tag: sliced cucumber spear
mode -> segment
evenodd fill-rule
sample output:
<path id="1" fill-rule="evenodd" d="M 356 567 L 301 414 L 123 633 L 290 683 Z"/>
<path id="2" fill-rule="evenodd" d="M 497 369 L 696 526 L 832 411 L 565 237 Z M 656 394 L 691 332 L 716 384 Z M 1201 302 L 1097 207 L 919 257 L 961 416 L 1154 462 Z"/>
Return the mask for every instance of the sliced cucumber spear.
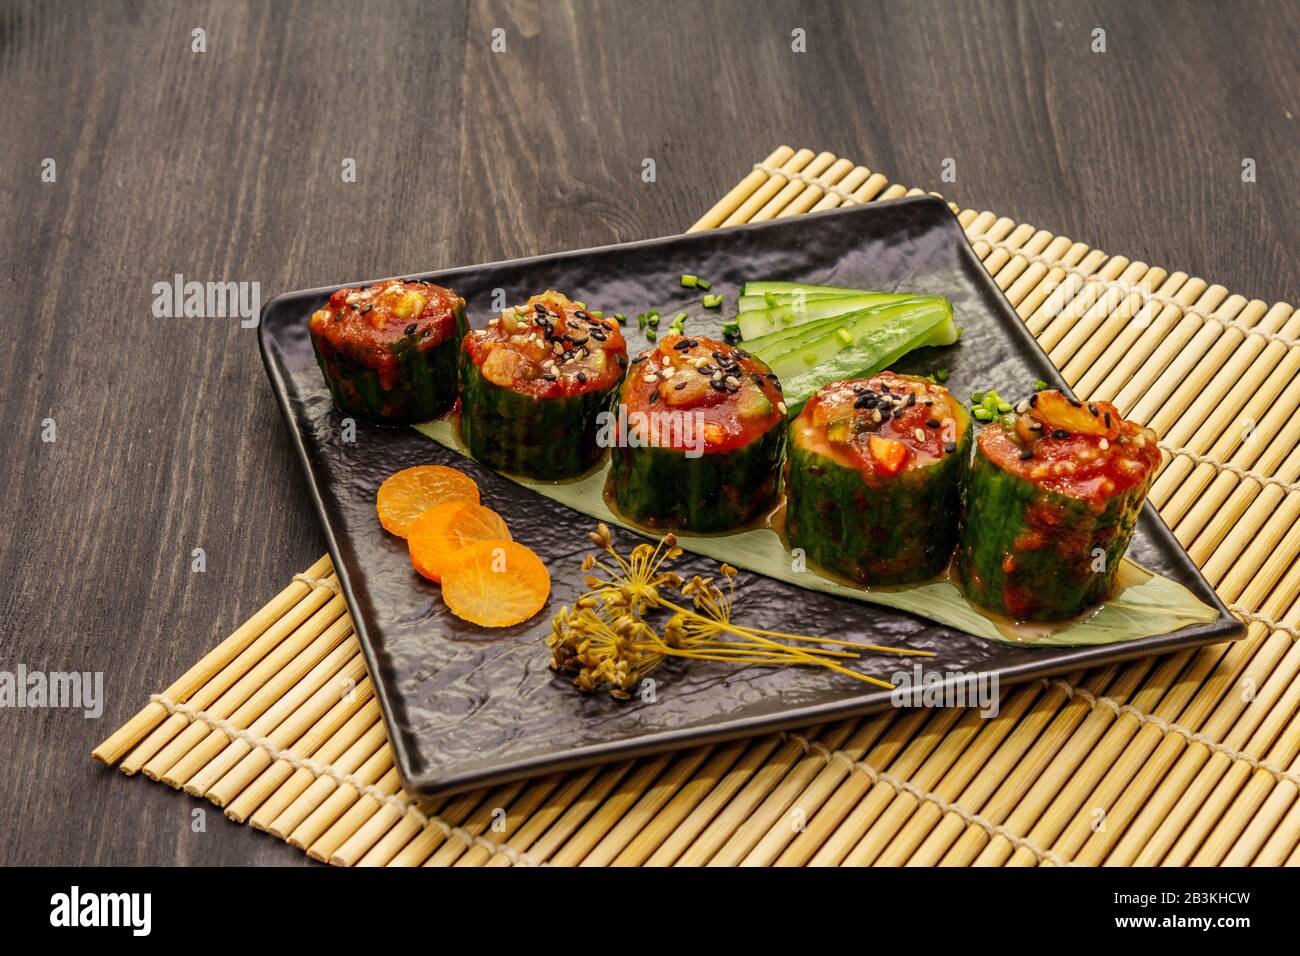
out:
<path id="1" fill-rule="evenodd" d="M 742 291 L 742 295 L 756 295 L 761 296 L 767 293 L 778 294 L 790 294 L 802 289 L 807 295 L 832 293 L 849 294 L 860 294 L 867 290 L 857 288 L 833 286 L 802 282 L 780 281 L 751 281 L 744 284 Z"/>
<path id="2" fill-rule="evenodd" d="M 852 295 L 842 295 L 796 301 L 749 311 L 742 310 L 737 318 L 743 340 L 750 340 L 786 326 L 799 325 L 880 305 L 902 301 L 915 297 L 911 295 L 874 292 L 862 292 Z"/>
<path id="3" fill-rule="evenodd" d="M 830 381 L 868 376 L 885 369 L 912 350 L 924 346 L 953 344 L 958 336 L 948 300 L 937 296 L 918 296 L 810 324 L 799 334 L 776 333 L 746 343 L 746 348 L 769 365 L 780 378 L 789 414 L 794 415 L 817 389 Z"/>

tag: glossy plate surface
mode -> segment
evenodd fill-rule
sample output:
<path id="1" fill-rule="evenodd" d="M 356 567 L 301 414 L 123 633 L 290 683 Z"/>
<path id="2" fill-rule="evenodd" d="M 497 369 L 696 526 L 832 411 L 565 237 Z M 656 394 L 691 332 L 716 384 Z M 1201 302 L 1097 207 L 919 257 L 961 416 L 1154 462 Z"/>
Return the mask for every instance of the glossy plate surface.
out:
<path id="1" fill-rule="evenodd" d="M 386 720 L 399 771 L 410 793 L 420 797 L 613 759 L 837 718 L 890 706 L 890 692 L 811 669 L 741 669 L 711 663 L 669 664 L 655 671 L 655 701 L 615 701 L 605 694 L 583 695 L 547 668 L 546 638 L 552 613 L 578 596 L 592 519 L 505 479 L 409 429 L 356 424 L 355 441 L 347 442 L 313 357 L 305 322 L 338 286 L 279 295 L 263 309 L 259 338 L 269 377 L 292 432 Z M 945 203 L 925 196 L 722 230 L 420 275 L 455 290 L 467 299 L 471 327 L 482 327 L 492 314 L 495 289 L 509 305 L 551 287 L 608 314 L 658 309 L 668 320 L 679 308 L 690 312 L 688 332 L 716 335 L 720 317 L 699 307 L 699 291 L 678 288 L 683 272 L 704 276 L 728 299 L 724 317 L 732 317 L 740 283 L 762 278 L 942 294 L 951 300 L 964 337 L 955 348 L 917 352 L 895 368 L 906 373 L 949 369 L 948 387 L 960 398 L 987 387 L 1018 396 L 1036 379 L 1066 385 L 988 275 Z M 991 643 L 897 611 L 820 594 L 753 574 L 742 574 L 736 615 L 744 624 L 936 651 L 925 669 L 996 674 L 1003 685 L 1104 663 L 1238 637 L 1242 630 L 1152 508 L 1147 505 L 1129 555 L 1181 583 L 1221 613 L 1215 623 L 1121 644 L 1050 650 Z M 399 468 L 437 462 L 464 469 L 480 483 L 483 501 L 505 516 L 515 538 L 543 556 L 554 582 L 549 606 L 533 620 L 516 628 L 486 632 L 448 613 L 437 590 L 410 569 L 405 542 L 383 532 L 376 519 L 373 496 L 381 481 Z M 911 668 L 915 658 L 869 657 L 856 666 L 880 677 Z M 676 566 L 684 573 L 714 574 L 715 562 L 687 555 Z M 625 329 L 632 355 L 647 346 L 633 320 Z M 624 552 L 637 536 L 615 529 L 617 544 Z"/>

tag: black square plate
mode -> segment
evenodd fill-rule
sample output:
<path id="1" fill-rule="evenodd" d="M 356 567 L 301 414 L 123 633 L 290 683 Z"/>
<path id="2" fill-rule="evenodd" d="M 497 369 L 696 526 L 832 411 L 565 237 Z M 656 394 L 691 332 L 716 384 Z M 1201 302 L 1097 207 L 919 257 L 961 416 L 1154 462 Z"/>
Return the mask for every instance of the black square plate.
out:
<path id="1" fill-rule="evenodd" d="M 268 374 L 290 427 L 384 714 L 400 774 L 408 790 L 418 798 L 592 763 L 845 717 L 890 706 L 890 693 L 813 669 L 739 669 L 718 664 L 665 665 L 655 672 L 656 700 L 617 702 L 605 694 L 582 695 L 549 668 L 545 638 L 554 609 L 572 602 L 582 587 L 578 570 L 594 520 L 493 473 L 410 429 L 359 424 L 348 442 L 313 357 L 305 322 L 336 287 L 289 293 L 266 303 L 259 336 Z M 691 311 L 690 330 L 717 329 L 718 316 L 700 309 L 698 295 L 678 288 L 681 273 L 706 275 L 734 312 L 736 289 L 747 279 L 782 279 L 946 295 L 965 331 L 959 346 L 913 354 L 897 370 L 924 373 L 947 367 L 954 395 L 992 386 L 1014 395 L 1038 378 L 1066 387 L 1055 369 L 984 269 L 945 203 L 924 196 L 722 230 L 431 273 L 420 276 L 456 290 L 467 300 L 472 326 L 481 327 L 494 309 L 553 287 L 606 312 Z M 926 669 L 994 673 L 1003 684 L 1240 636 L 1242 630 L 1149 504 L 1129 552 L 1137 561 L 1181 583 L 1221 614 L 1215 622 L 1121 644 L 1041 650 L 989 642 L 901 612 L 818 593 L 753 574 L 742 574 L 738 607 L 746 623 L 778 630 L 846 637 L 936 651 Z M 383 532 L 376 519 L 373 495 L 383 479 L 401 467 L 438 462 L 463 468 L 479 482 L 483 500 L 506 516 L 515 538 L 538 552 L 551 568 L 553 588 L 548 608 L 524 626 L 489 632 L 459 620 L 446 611 L 437 589 L 410 569 L 405 542 Z M 862 669 L 886 677 L 909 659 L 868 657 Z M 716 563 L 687 554 L 677 567 L 685 573 L 714 573 Z M 647 346 L 634 324 L 626 330 L 632 353 Z M 616 529 L 621 549 L 636 537 Z"/>

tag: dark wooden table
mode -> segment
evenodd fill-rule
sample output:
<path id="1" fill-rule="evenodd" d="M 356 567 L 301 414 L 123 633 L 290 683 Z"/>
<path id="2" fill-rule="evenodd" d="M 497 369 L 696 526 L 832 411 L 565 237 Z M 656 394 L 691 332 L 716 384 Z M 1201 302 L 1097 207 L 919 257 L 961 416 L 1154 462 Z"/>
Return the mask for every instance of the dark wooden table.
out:
<path id="1" fill-rule="evenodd" d="M 301 852 L 224 819 L 213 806 L 91 763 L 90 749 L 325 550 L 257 350 L 256 332 L 233 319 L 156 317 L 153 284 L 174 278 L 259 282 L 263 299 L 285 290 L 668 234 L 685 228 L 777 144 L 830 150 L 912 185 L 1268 300 L 1300 301 L 1300 192 L 1297 188 L 1298 3 L 1133 2 L 637 3 L 52 2 L 7 0 L 0 9 L 0 151 L 5 213 L 0 239 L 8 346 L 0 351 L 5 454 L 0 459 L 5 518 L 0 527 L 0 669 L 103 671 L 106 703 L 98 721 L 67 710 L 0 710 L 0 863 L 307 864 Z M 806 30 L 806 53 L 791 52 L 793 29 Z M 657 182 L 641 181 L 643 159 L 656 160 Z M 955 160 L 956 182 L 940 182 L 944 159 Z M 1243 158 L 1255 160 L 1256 182 L 1242 182 Z M 193 549 L 205 549 L 206 572 L 192 572 Z M 192 52 L 194 29 L 206 31 L 206 52 Z M 356 182 L 343 182 L 344 159 L 356 160 Z M 1105 29 L 1106 52 L 1093 52 L 1094 29 Z M 54 159 L 56 182 L 42 182 L 45 159 Z M 492 51 L 493 30 L 504 30 L 505 52 Z M 194 810 L 206 810 L 206 830 L 194 832 Z"/>

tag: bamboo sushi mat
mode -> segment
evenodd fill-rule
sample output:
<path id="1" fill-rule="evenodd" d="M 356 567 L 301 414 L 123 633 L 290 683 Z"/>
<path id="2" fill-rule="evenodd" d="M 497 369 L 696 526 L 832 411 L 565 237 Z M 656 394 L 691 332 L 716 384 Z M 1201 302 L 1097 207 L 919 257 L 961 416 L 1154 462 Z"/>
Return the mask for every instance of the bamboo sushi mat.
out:
<path id="1" fill-rule="evenodd" d="M 380 711 L 328 556 L 322 557 L 94 751 L 94 757 L 213 801 L 232 819 L 265 831 L 322 860 L 341 865 L 1096 865 L 1300 864 L 1300 475 L 1300 316 L 1290 305 L 1251 300 L 1193 276 L 1129 260 L 1009 219 L 953 207 L 987 269 L 1080 397 L 1106 399 L 1162 435 L 1167 458 L 1150 498 L 1218 592 L 1249 627 L 1244 640 L 1070 674 L 1007 689 L 995 719 L 964 709 L 906 710 L 549 776 L 446 798 L 427 817 L 404 799 Z M 696 231 L 917 194 L 843 158 L 782 146 L 765 159 L 691 228 Z"/>

